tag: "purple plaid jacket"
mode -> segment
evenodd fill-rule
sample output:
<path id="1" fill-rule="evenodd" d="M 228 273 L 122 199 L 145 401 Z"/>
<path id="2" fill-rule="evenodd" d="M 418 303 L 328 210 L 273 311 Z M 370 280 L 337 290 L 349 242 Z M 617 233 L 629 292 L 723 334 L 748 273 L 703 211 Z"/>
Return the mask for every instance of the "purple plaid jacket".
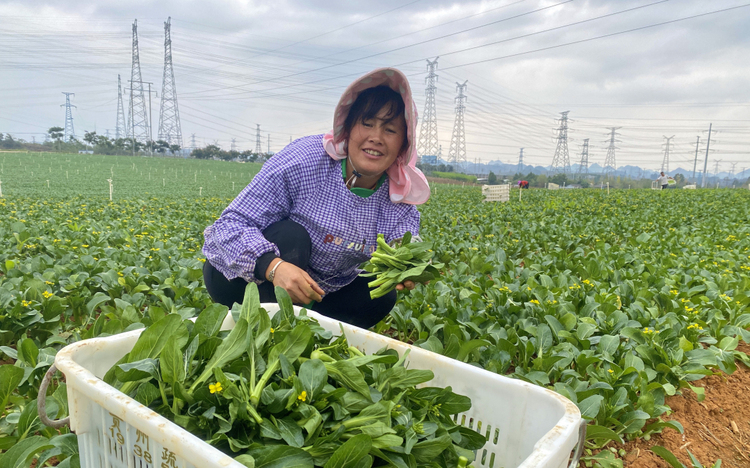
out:
<path id="1" fill-rule="evenodd" d="M 395 204 L 390 200 L 388 179 L 368 198 L 359 197 L 346 188 L 342 175 L 340 162 L 332 159 L 325 151 L 322 144 L 322 134 L 298 139 L 268 160 L 251 182 L 232 202 L 213 225 L 207 227 L 204 232 L 205 241 L 203 252 L 209 262 L 228 279 L 240 277 L 248 281 L 262 282 L 254 277 L 255 262 L 264 253 L 272 251 L 279 255 L 278 248 L 263 237 L 262 231 L 273 223 L 287 218 L 303 226 L 310 235 L 312 246 L 310 265 L 307 271 L 326 293 L 334 292 L 351 283 L 361 271 L 357 267 L 369 258 L 376 247 L 377 233 L 383 233 L 388 243 L 401 237 L 408 231 L 418 236 L 420 214 L 414 205 Z"/>

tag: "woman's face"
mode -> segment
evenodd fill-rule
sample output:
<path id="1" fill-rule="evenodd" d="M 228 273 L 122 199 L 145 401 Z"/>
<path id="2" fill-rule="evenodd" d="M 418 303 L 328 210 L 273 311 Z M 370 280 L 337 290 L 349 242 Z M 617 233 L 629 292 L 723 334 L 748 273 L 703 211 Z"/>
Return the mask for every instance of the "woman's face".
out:
<path id="1" fill-rule="evenodd" d="M 348 139 L 348 154 L 356 170 L 366 176 L 379 176 L 394 163 L 402 148 L 406 137 L 406 126 L 404 116 L 402 115 L 386 123 L 387 108 L 382 108 L 374 118 L 358 122 L 353 126 Z"/>

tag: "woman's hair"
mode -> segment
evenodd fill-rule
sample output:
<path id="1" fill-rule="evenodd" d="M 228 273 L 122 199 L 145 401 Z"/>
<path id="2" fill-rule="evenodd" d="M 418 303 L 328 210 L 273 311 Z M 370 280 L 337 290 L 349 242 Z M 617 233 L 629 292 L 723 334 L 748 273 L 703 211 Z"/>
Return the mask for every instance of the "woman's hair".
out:
<path id="1" fill-rule="evenodd" d="M 385 116 L 385 124 L 405 114 L 405 105 L 403 100 L 399 93 L 387 86 L 376 86 L 378 87 L 369 88 L 361 92 L 353 103 L 345 120 L 341 136 L 341 140 L 348 141 L 352 128 L 357 124 L 376 117 L 379 112 L 383 109 L 387 109 Z M 409 147 L 408 136 L 405 132 L 404 141 L 401 149 L 401 153 Z"/>

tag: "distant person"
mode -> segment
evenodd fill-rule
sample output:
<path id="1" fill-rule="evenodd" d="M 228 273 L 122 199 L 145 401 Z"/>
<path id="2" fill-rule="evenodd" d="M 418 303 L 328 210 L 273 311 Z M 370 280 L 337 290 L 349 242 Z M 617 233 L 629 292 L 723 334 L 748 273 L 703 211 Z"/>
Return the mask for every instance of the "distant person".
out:
<path id="1" fill-rule="evenodd" d="M 668 188 L 669 181 L 669 177 L 662 171 L 657 179 L 657 180 L 661 186 L 662 191 L 663 190 Z"/>
<path id="2" fill-rule="evenodd" d="M 368 260 L 377 247 L 377 234 L 383 234 L 387 243 L 401 239 L 407 231 L 418 237 L 420 214 L 415 205 L 425 203 L 431 194 L 425 175 L 414 166 L 417 160 L 416 139 L 417 112 L 406 76 L 394 68 L 382 68 L 371 72 L 352 83 L 343 94 L 333 114 L 333 128 L 329 133 L 299 138 L 269 159 L 249 184 L 204 232 L 204 278 L 207 291 L 214 301 L 229 306 L 242 302 L 246 285 L 251 281 L 258 284 L 261 302 L 276 302 L 275 287 L 284 287 L 293 301 L 329 317 L 365 328 L 375 325 L 391 311 L 397 300 L 396 290 L 375 300 L 370 298 L 369 278 L 359 276 L 361 264 Z M 414 289 L 414 281 L 405 281 L 397 290 Z"/>

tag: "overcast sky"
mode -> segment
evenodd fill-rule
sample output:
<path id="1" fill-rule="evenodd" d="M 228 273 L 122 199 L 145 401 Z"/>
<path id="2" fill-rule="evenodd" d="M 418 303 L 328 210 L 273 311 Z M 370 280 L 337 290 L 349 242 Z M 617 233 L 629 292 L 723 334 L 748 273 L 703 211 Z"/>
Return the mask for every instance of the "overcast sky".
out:
<path id="1" fill-rule="evenodd" d="M 617 163 L 656 169 L 662 165 L 665 136 L 671 137 L 670 168 L 693 166 L 696 138 L 701 136 L 699 167 L 702 163 L 709 124 L 713 123 L 709 172 L 720 159 L 720 171 L 750 169 L 750 4 L 747 0 L 549 0 L 446 1 L 440 0 L 323 1 L 319 0 L 233 1 L 229 0 L 112 2 L 108 1 L 0 1 L 0 132 L 39 142 L 49 127 L 64 124 L 64 92 L 73 92 L 75 132 L 80 138 L 85 130 L 115 135 L 118 73 L 126 88 L 131 72 L 131 27 L 137 18 L 143 80 L 152 82 L 161 97 L 164 51 L 164 21 L 171 15 L 174 71 L 185 147 L 194 133 L 198 146 L 215 142 L 229 150 L 234 137 L 237 149 L 255 149 L 256 123 L 261 125 L 263 149 L 280 150 L 291 138 L 330 130 L 334 106 L 346 86 L 359 75 L 381 66 L 397 66 L 409 76 L 420 113 L 424 113 L 426 60 L 438 57 L 437 113 L 442 156 L 447 159 L 454 125 L 456 83 L 467 80 L 466 133 L 468 160 L 516 162 L 522 146 L 526 164 L 550 165 L 555 151 L 559 112 L 569 111 L 569 148 L 571 164 L 579 161 L 583 139 L 590 138 L 589 162 L 603 165 L 611 127 L 618 127 Z M 158 130 L 159 98 L 152 100 L 154 133 Z"/>

